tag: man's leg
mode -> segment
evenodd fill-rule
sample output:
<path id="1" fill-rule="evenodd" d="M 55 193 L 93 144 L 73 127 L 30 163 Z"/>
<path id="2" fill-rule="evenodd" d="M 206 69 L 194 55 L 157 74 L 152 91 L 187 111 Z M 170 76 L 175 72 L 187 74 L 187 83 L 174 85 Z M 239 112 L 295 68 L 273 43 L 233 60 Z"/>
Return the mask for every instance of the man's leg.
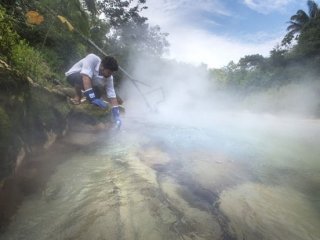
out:
<path id="1" fill-rule="evenodd" d="M 72 102 L 76 104 L 80 104 L 81 98 L 82 98 L 82 94 L 81 90 L 85 89 L 83 88 L 82 75 L 79 73 L 73 73 L 67 77 L 67 82 L 68 80 L 69 84 L 73 86 L 75 90 L 76 95 L 72 100 Z"/>
<path id="2" fill-rule="evenodd" d="M 76 84 L 74 86 L 76 94 L 75 98 L 74 99 L 75 102 L 80 103 L 82 97 L 82 93 L 81 91 L 82 89 L 80 85 Z"/>

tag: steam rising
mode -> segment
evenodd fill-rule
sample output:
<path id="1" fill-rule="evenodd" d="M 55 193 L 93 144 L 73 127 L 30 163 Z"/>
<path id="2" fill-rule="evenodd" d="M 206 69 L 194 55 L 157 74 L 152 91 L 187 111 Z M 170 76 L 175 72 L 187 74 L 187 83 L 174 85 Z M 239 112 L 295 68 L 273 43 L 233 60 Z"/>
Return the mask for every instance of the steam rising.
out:
<path id="1" fill-rule="evenodd" d="M 211 104 L 208 104 L 208 99 L 211 98 L 213 85 L 209 81 L 206 67 L 196 67 L 182 63 L 178 63 L 174 61 L 166 62 L 153 59 L 147 59 L 140 57 L 136 57 L 134 63 L 133 70 L 133 74 L 138 79 L 152 86 L 149 88 L 139 85 L 144 93 L 148 102 L 156 112 L 152 115 L 156 115 L 164 121 L 178 122 L 193 115 L 192 119 L 200 118 L 204 118 L 204 112 L 207 107 L 213 108 L 215 104 L 211 100 Z M 141 112 L 144 114 L 148 112 L 143 99 L 139 94 L 130 81 L 126 81 L 125 85 L 122 88 L 122 93 L 127 100 L 128 106 L 128 110 L 138 114 Z M 199 115 L 197 118 L 194 114 Z"/>
<path id="2" fill-rule="evenodd" d="M 179 62 L 139 56 L 133 56 L 131 62 L 132 62 L 131 71 L 136 78 L 150 85 L 150 88 L 138 84 L 145 96 L 154 111 L 150 111 L 147 107 L 142 97 L 129 80 L 124 83 L 121 89 L 120 95 L 125 99 L 128 115 L 136 115 L 146 117 L 151 117 L 161 122 L 168 122 L 180 125 L 185 125 L 194 127 L 205 126 L 211 126 L 217 123 L 237 121 L 237 125 L 253 121 L 261 121 L 263 116 L 272 116 L 309 118 L 315 116 L 319 113 L 320 99 L 317 97 L 320 91 L 320 84 L 309 77 L 308 80 L 301 80 L 301 83 L 296 83 L 277 88 L 271 88 L 264 91 L 249 94 L 241 98 L 234 93 L 218 90 L 215 80 L 208 73 L 209 71 L 205 65 L 197 66 Z M 163 96 L 159 88 L 164 92 L 164 98 Z"/>

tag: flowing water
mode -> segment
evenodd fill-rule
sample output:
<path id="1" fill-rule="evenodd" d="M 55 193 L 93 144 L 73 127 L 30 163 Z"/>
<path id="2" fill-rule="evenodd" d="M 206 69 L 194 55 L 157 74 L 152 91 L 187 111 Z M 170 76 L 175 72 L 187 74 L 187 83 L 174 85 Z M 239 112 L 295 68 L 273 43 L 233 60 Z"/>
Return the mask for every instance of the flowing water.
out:
<path id="1" fill-rule="evenodd" d="M 102 239 L 144 239 L 149 240 L 166 239 L 281 239 L 285 240 L 320 239 L 320 122 L 310 120 L 296 120 L 271 117 L 255 117 L 248 119 L 230 115 L 227 121 L 223 119 L 213 121 L 206 127 L 195 127 L 179 124 L 160 123 L 156 121 L 145 122 L 135 118 L 127 117 L 122 130 L 116 135 L 104 132 L 94 135 L 79 132 L 64 141 L 81 146 L 80 150 L 68 153 L 63 161 L 49 178 L 41 191 L 27 196 L 5 232 L 0 235 L 0 239 L 69 239 Z"/>

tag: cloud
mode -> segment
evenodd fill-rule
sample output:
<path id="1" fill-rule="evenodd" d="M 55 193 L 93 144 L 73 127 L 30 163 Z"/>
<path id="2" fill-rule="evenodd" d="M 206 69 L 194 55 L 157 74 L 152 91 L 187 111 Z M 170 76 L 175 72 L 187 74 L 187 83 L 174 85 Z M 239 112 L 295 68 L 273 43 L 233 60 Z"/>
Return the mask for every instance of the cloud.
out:
<path id="1" fill-rule="evenodd" d="M 167 12 L 180 13 L 187 13 L 201 11 L 206 11 L 213 14 L 224 15 L 228 16 L 231 14 L 230 13 L 223 5 L 220 0 L 200 0 L 196 1 L 190 0 L 174 0 L 176 1 L 168 0 L 158 0 L 159 5 L 162 6 L 163 10 Z"/>
<path id="2" fill-rule="evenodd" d="M 174 1 L 164 0 L 148 0 L 148 10 L 144 12 L 151 25 L 160 25 L 163 32 L 169 33 L 168 39 L 170 43 L 170 52 L 167 57 L 194 64 L 206 63 L 210 67 L 222 67 L 228 64 L 231 60 L 238 61 L 241 57 L 251 54 L 261 54 L 266 56 L 276 43 L 281 41 L 279 35 L 276 34 L 272 36 L 263 32 L 253 33 L 247 39 L 245 33 L 237 38 L 232 38 L 227 35 L 219 35 L 214 33 L 215 27 L 220 26 L 221 28 L 221 23 L 217 23 L 214 18 L 208 18 L 208 15 L 204 16 L 200 12 L 205 12 L 215 16 L 224 16 L 235 17 L 231 10 L 226 7 L 223 1 L 213 0 L 201 0 L 197 1 L 185 0 L 178 0 Z M 259 36 L 257 39 L 255 35 Z"/>
<path id="3" fill-rule="evenodd" d="M 174 29 L 174 34 L 170 35 L 169 40 L 171 44 L 171 51 L 169 57 L 177 59 L 177 60 L 195 64 L 205 63 L 210 67 L 214 67 L 216 68 L 226 66 L 232 59 L 236 62 L 242 57 L 246 55 L 255 54 L 259 53 L 265 56 L 269 55 L 269 51 L 281 40 L 277 38 L 258 43 L 243 43 L 233 39 L 222 36 L 215 35 L 204 30 L 190 28 L 180 26 L 179 29 Z"/>
<path id="4" fill-rule="evenodd" d="M 267 14 L 274 11 L 283 11 L 285 8 L 287 6 L 295 0 L 244 0 L 244 4 L 248 6 L 251 9 L 258 12 L 263 14 Z"/>
<path id="5" fill-rule="evenodd" d="M 176 1 L 168 0 L 149 0 L 147 3 L 148 9 L 145 13 L 151 23 L 154 24 L 159 25 L 165 29 L 169 26 L 175 25 L 186 24 L 193 24 L 195 19 L 200 22 L 201 22 L 200 18 L 203 18 L 203 20 L 216 24 L 212 19 L 209 20 L 205 17 L 200 17 L 204 12 L 208 15 L 215 15 L 230 16 L 231 14 L 224 6 L 219 0 L 201 0 L 197 1 L 187 0 L 174 0 Z"/>

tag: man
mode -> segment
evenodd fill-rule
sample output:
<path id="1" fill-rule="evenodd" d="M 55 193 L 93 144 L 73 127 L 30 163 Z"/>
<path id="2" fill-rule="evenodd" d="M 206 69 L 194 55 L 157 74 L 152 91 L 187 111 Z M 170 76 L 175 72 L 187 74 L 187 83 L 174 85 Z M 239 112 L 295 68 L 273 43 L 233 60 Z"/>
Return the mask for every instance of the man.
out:
<path id="1" fill-rule="evenodd" d="M 65 74 L 67 77 L 67 81 L 74 87 L 76 92 L 76 96 L 71 100 L 75 104 L 81 104 L 82 92 L 86 98 L 90 103 L 95 105 L 105 110 L 108 106 L 107 103 L 100 99 L 101 94 L 98 90 L 100 86 L 105 88 L 106 94 L 112 107 L 112 115 L 117 128 L 120 128 L 121 122 L 119 111 L 118 103 L 113 83 L 113 78 L 112 73 L 118 70 L 118 63 L 113 57 L 109 56 L 105 57 L 102 61 L 96 54 L 89 54 L 84 58 L 79 61 L 72 66 Z"/>

